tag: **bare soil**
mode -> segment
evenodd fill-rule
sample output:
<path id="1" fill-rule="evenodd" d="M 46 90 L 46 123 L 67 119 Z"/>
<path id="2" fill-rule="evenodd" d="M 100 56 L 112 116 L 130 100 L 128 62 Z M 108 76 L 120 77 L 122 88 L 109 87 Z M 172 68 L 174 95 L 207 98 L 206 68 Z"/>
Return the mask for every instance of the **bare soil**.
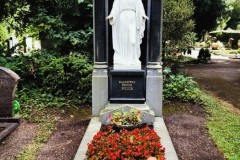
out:
<path id="1" fill-rule="evenodd" d="M 90 121 L 91 116 L 91 109 L 90 107 L 88 108 L 75 108 L 64 110 L 63 109 L 61 113 L 55 112 L 55 116 L 58 122 L 56 126 L 56 130 L 50 138 L 49 140 L 44 146 L 38 153 L 37 158 L 39 160 L 69 160 L 74 159 L 74 157 L 77 151 L 88 125 Z"/>
<path id="2" fill-rule="evenodd" d="M 209 138 L 208 134 L 208 130 L 206 129 L 205 122 L 205 115 L 204 111 L 202 107 L 196 104 L 195 105 L 191 104 L 177 103 L 172 103 L 170 104 L 166 104 L 163 106 L 169 108 L 179 106 L 177 107 L 185 108 L 185 112 L 181 111 L 183 110 L 173 113 L 166 113 L 166 116 L 164 116 L 164 120 L 168 129 L 169 133 L 178 156 L 180 160 L 224 160 L 224 156 L 216 147 L 213 141 Z"/>
<path id="3" fill-rule="evenodd" d="M 32 141 L 35 135 L 37 129 L 40 125 L 35 123 L 31 123 L 23 122 L 0 146 L 0 159 L 3 160 L 12 160 L 16 159 L 17 155 L 26 147 L 26 145 Z"/>
<path id="4" fill-rule="evenodd" d="M 218 150 L 212 141 L 208 136 L 208 132 L 205 126 L 204 112 L 201 106 L 181 103 L 173 103 L 171 104 L 164 104 L 164 107 L 168 109 L 164 111 L 165 116 L 164 119 L 176 150 L 180 160 L 208 160 L 212 159 L 223 160 L 223 155 Z M 39 152 L 38 151 L 37 158 L 39 160 L 70 160 L 74 158 L 89 122 L 90 118 L 91 109 L 89 108 L 83 111 L 72 109 L 54 113 L 55 118 L 58 122 L 55 131 L 52 135 L 49 140 Z M 14 160 L 21 151 L 23 151 L 25 146 L 33 140 L 37 129 L 42 124 L 24 122 L 8 137 L 4 143 L 0 145 L 0 160 Z M 177 107 L 182 108 L 178 110 L 173 109 Z"/>
<path id="5" fill-rule="evenodd" d="M 52 135 L 50 139 L 44 147 L 39 151 L 37 159 L 42 160 L 69 160 L 74 159 L 74 157 L 85 132 L 87 126 L 89 122 L 89 120 L 78 120 L 64 119 L 59 123 L 58 123 L 56 132 Z"/>

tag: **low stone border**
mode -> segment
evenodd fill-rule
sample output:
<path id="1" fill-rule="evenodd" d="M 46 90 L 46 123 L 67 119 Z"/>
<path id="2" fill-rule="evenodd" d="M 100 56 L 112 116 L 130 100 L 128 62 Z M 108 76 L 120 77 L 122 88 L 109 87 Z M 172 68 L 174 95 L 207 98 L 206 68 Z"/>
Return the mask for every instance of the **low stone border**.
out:
<path id="1" fill-rule="evenodd" d="M 0 127 L 3 128 L 4 128 L 0 133 L 0 142 L 1 142 L 7 138 L 7 136 L 9 136 L 18 126 L 19 125 L 21 124 L 23 119 L 22 118 L 21 116 L 16 116 L 14 117 L 0 117 Z"/>
<path id="2" fill-rule="evenodd" d="M 100 129 L 102 124 L 101 123 L 99 120 L 99 117 L 93 117 L 90 122 L 88 127 L 81 142 L 77 152 L 75 156 L 74 160 L 84 160 L 86 158 L 86 154 L 88 145 L 88 143 L 90 143 L 93 138 L 97 133 Z"/>
<path id="3" fill-rule="evenodd" d="M 161 144 L 166 148 L 165 155 L 166 160 L 178 160 L 178 158 L 175 150 L 168 132 L 165 124 L 163 118 L 157 117 L 155 118 L 154 129 L 161 138 Z M 99 121 L 99 117 L 93 117 L 90 122 L 88 127 L 83 138 L 76 154 L 74 160 L 84 160 L 86 157 L 86 153 L 88 144 L 93 138 L 96 133 L 100 130 L 101 126 L 101 122 Z"/>
<path id="4" fill-rule="evenodd" d="M 155 118 L 154 129 L 160 137 L 161 143 L 166 149 L 165 152 L 165 156 L 166 160 L 178 160 L 178 157 L 175 150 L 172 142 L 167 129 L 164 121 L 163 118 L 159 117 L 157 117 Z"/>
<path id="5" fill-rule="evenodd" d="M 6 137 L 12 133 L 17 127 L 19 124 L 17 123 L 0 123 L 0 127 L 3 128 L 4 128 L 0 133 L 0 142 L 1 142 L 6 139 Z"/>

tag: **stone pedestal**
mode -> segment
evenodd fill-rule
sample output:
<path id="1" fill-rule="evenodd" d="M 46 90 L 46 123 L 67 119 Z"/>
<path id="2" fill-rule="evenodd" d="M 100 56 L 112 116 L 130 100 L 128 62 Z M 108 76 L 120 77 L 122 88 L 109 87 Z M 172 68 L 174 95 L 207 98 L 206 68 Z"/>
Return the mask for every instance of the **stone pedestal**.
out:
<path id="1" fill-rule="evenodd" d="M 92 116 L 99 116 L 100 113 L 102 109 L 104 109 L 105 106 L 108 102 L 108 75 L 107 66 L 105 65 L 95 65 L 94 68 L 92 78 Z"/>
<path id="2" fill-rule="evenodd" d="M 162 99 L 163 85 L 162 68 L 159 63 L 156 65 L 148 65 L 147 68 L 146 86 L 146 102 L 151 108 L 155 113 L 155 116 L 160 117 L 162 117 Z"/>

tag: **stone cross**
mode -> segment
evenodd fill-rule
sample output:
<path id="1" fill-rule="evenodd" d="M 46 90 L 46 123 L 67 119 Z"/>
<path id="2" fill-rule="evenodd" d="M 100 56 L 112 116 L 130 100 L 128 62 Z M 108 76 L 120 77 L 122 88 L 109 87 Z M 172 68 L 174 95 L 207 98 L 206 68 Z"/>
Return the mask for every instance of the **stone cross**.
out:
<path id="1" fill-rule="evenodd" d="M 9 69 L 2 67 L 0 67 L 0 117 L 12 117 L 13 115 L 13 102 L 15 97 L 15 93 L 18 82 L 20 79 L 20 77 L 15 73 Z"/>

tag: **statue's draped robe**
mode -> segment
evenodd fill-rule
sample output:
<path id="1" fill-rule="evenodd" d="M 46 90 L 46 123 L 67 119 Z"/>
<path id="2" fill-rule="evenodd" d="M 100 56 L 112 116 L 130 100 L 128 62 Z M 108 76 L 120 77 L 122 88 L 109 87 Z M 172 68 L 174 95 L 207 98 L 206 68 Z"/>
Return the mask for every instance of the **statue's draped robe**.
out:
<path id="1" fill-rule="evenodd" d="M 113 50 L 115 51 L 113 61 L 114 59 L 114 65 L 141 65 L 141 63 L 139 59 L 141 54 L 140 47 L 141 42 L 142 44 L 142 39 L 144 35 L 145 26 L 145 22 L 147 18 L 143 5 L 141 0 L 114 0 L 113 6 L 111 12 L 109 16 L 112 16 L 109 21 L 112 26 Z"/>

